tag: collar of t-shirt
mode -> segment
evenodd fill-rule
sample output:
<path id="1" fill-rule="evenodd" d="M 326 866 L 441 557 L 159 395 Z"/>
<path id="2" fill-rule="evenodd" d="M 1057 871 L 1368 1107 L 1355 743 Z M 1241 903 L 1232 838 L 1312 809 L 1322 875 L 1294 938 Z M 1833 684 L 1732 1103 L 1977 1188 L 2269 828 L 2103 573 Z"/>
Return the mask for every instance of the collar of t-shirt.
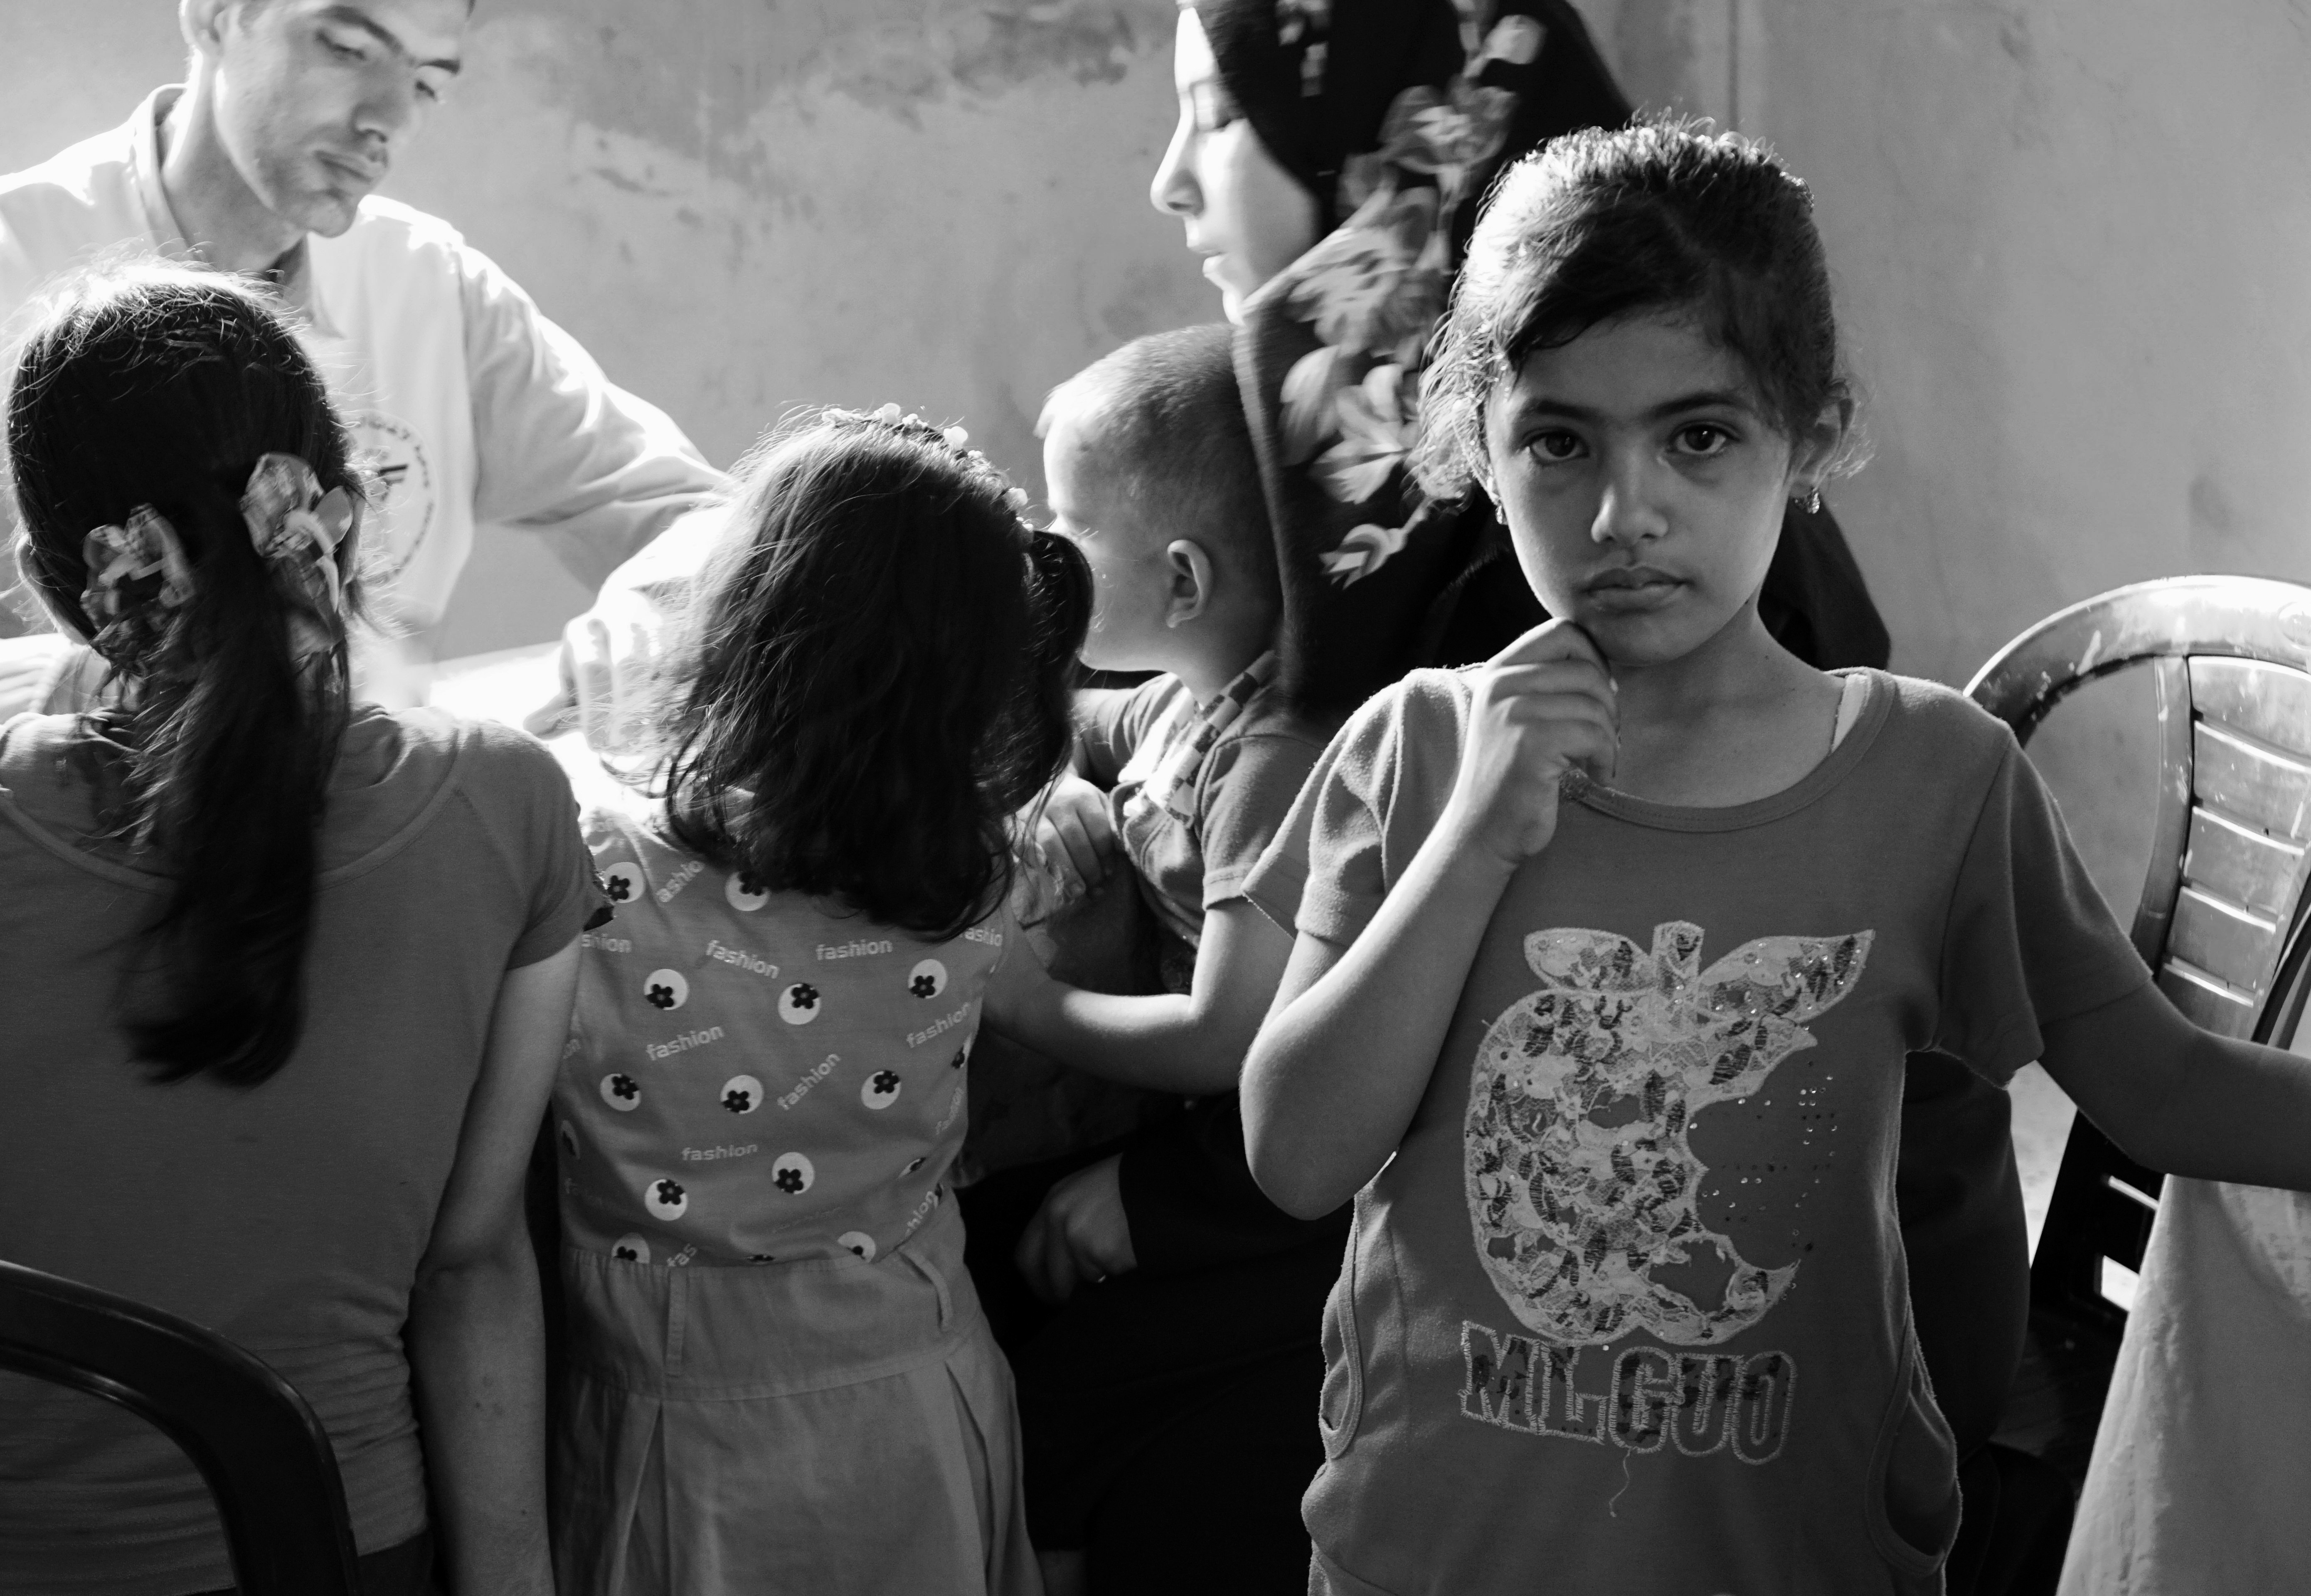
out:
<path id="1" fill-rule="evenodd" d="M 1182 811 L 1173 800 L 1181 789 L 1190 783 L 1220 736 L 1238 719 L 1250 701 L 1272 682 L 1279 667 L 1279 655 L 1273 649 L 1260 655 L 1210 700 L 1202 704 L 1168 738 L 1169 746 L 1131 803 L 1166 810 L 1183 824 L 1193 824 L 1193 815 Z"/>
<path id="2" fill-rule="evenodd" d="M 200 250 L 187 240 L 169 202 L 161 179 L 161 133 L 168 115 L 183 92 L 183 85 L 167 85 L 154 91 L 139 107 L 131 122 L 129 172 L 143 218 L 154 248 L 172 259 L 200 261 Z M 339 336 L 322 301 L 310 266 L 309 240 L 301 237 L 295 245 L 258 275 L 283 305 L 299 312 L 322 336 Z"/>

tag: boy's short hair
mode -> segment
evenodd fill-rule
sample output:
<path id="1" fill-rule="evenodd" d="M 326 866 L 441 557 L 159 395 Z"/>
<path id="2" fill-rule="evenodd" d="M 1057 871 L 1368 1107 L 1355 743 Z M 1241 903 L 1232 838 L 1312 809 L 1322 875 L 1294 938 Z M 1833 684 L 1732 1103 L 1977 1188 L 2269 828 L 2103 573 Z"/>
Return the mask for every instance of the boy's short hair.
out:
<path id="1" fill-rule="evenodd" d="M 1258 462 L 1235 377 L 1233 327 L 1217 324 L 1143 336 L 1110 353 L 1051 390 L 1036 425 L 1041 437 L 1064 420 L 1074 424 L 1103 501 L 1129 509 L 1144 525 L 1198 541 L 1234 574 L 1277 589 L 1277 559 Z"/>

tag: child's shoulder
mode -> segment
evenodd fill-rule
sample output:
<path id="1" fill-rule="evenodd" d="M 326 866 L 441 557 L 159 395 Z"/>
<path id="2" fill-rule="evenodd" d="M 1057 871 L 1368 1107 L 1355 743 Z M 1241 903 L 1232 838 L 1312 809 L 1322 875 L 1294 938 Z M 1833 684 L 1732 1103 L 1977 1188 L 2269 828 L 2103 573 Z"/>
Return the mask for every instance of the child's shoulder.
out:
<path id="1" fill-rule="evenodd" d="M 369 718 L 391 723 L 401 759 L 425 764 L 456 763 L 460 777 L 467 785 L 544 787 L 566 795 L 570 781 L 551 750 L 528 731 L 493 720 L 460 714 L 429 705 L 388 711 L 371 707 L 356 711 L 352 730 L 358 731 Z"/>
<path id="2" fill-rule="evenodd" d="M 1957 763 L 1969 771 L 1978 765 L 1995 769 L 2017 746 L 2011 729 L 1963 693 L 1936 682 L 1876 670 L 1865 670 L 1885 704 L 1882 737 L 1890 737 L 1893 746 L 1921 759 Z"/>
<path id="3" fill-rule="evenodd" d="M 1367 793 L 1426 789 L 1438 773 L 1456 770 L 1465 736 L 1477 667 L 1416 669 L 1367 698 L 1332 729 L 1320 762 L 1329 781 Z"/>
<path id="4" fill-rule="evenodd" d="M 1447 668 L 1419 667 L 1376 693 L 1348 717 L 1337 739 L 1343 746 L 1378 752 L 1385 748 L 1408 757 L 1447 753 L 1456 761 L 1481 665 Z"/>

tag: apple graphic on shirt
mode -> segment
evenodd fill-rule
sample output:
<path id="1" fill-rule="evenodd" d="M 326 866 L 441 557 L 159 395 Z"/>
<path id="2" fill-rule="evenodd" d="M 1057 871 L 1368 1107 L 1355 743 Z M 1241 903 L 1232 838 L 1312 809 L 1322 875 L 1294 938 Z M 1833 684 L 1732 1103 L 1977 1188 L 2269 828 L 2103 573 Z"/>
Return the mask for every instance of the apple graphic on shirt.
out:
<path id="1" fill-rule="evenodd" d="M 1873 934 L 1757 938 L 1701 971 L 1702 929 L 1677 920 L 1656 926 L 1650 954 L 1617 933 L 1562 928 L 1527 936 L 1525 959 L 1543 986 L 1503 1013 L 1489 1028 L 1474 1060 L 1464 1129 L 1466 1192 L 1478 1260 L 1512 1312 L 1529 1329 L 1557 1346 L 1603 1345 L 1640 1328 L 1673 1345 L 1712 1344 L 1755 1324 L 1780 1300 L 1800 1266 L 1763 1269 L 1744 1260 L 1727 1236 L 1703 1229 L 1696 1206 L 1707 1171 L 1688 1145 L 1693 1116 L 1709 1104 L 1749 1096 L 1784 1057 L 1814 1042 L 1801 1025 L 1844 999 L 1862 977 Z M 1656 1268 L 1688 1262 L 1711 1252 L 1726 1274 L 1721 1302 L 1700 1302 L 1653 1276 Z"/>

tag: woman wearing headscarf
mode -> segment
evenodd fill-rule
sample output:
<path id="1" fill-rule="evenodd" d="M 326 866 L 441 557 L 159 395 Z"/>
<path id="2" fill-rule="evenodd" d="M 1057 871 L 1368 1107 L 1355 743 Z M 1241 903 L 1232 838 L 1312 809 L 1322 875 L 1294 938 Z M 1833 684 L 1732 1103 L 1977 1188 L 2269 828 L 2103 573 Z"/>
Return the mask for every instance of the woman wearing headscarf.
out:
<path id="1" fill-rule="evenodd" d="M 1181 216 L 1240 330 L 1238 368 L 1266 477 L 1286 595 L 1283 682 L 1307 708 L 1341 712 L 1412 667 L 1478 661 L 1544 618 L 1512 567 L 1504 532 L 1487 501 L 1425 501 L 1405 466 L 1429 335 L 1448 300 L 1464 242 L 1496 173 L 1557 134 L 1626 121 L 1631 110 L 1566 0 L 1511 0 L 1482 19 L 1448 0 L 1199 0 L 1181 15 L 1182 122 L 1152 188 L 1158 205 Z M 1888 641 L 1834 518 L 1813 502 L 1792 504 L 1763 601 L 1766 622 L 1785 646 L 1818 667 L 1886 664 Z M 1271 202 L 1258 221 L 1243 213 L 1263 196 Z M 1276 261 L 1303 228 L 1306 247 Z"/>

